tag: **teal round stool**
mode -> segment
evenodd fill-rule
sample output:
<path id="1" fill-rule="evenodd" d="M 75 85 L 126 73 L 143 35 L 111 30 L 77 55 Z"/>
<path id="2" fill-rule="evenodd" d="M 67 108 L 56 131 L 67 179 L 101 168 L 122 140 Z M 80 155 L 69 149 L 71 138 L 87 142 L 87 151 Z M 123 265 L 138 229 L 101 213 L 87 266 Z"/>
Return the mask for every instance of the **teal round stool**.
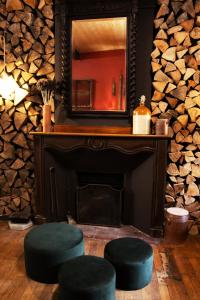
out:
<path id="1" fill-rule="evenodd" d="M 150 282 L 152 277 L 153 263 L 153 251 L 151 246 L 146 242 L 140 239 L 136 238 L 125 237 L 123 238 L 116 239 L 107 243 L 104 250 L 104 258 L 108 260 L 114 267 L 116 271 L 116 287 L 121 290 L 135 290 L 140 289 L 146 286 Z"/>
<path id="2" fill-rule="evenodd" d="M 83 234 L 81 230 L 72 225 L 64 223 L 59 223 L 55 222 L 53 223 L 46 223 L 38 226 L 30 230 L 25 237 L 24 242 L 24 247 L 25 267 L 27 275 L 32 279 L 39 282 L 46 283 L 58 283 L 58 272 L 60 265 L 69 259 L 84 254 L 84 247 Z"/>
<path id="3" fill-rule="evenodd" d="M 57 295 L 57 300 L 115 300 L 115 271 L 112 265 L 108 261 L 103 258 L 89 255 L 80 256 L 67 261 L 61 267 L 59 273 L 59 287 Z"/>

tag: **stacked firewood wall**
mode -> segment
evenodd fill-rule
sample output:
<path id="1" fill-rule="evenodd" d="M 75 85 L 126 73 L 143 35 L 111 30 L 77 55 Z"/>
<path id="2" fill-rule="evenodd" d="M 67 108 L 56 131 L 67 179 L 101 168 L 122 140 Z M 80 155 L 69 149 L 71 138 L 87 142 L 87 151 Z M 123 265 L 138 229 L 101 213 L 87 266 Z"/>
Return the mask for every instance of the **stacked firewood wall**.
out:
<path id="1" fill-rule="evenodd" d="M 29 133 L 32 131 L 42 131 L 42 99 L 40 93 L 36 88 L 37 81 L 41 78 L 54 79 L 54 66 L 55 62 L 54 49 L 54 28 L 53 5 L 53 0 L 0 0 L 0 36 L 5 35 L 6 41 L 6 70 L 8 74 L 13 76 L 17 83 L 22 87 L 28 87 L 29 93 L 25 99 L 18 101 L 4 99 L 0 96 L 0 216 L 5 216 L 17 211 L 25 211 L 29 212 L 34 203 L 33 194 L 34 182 L 33 138 Z M 3 65 L 3 45 L 1 45 L 0 52 L 0 71 L 2 71 Z"/>
<path id="2" fill-rule="evenodd" d="M 166 202 L 167 206 L 173 206 L 185 208 L 189 211 L 191 217 L 195 222 L 196 226 L 193 226 L 193 233 L 197 233 L 200 228 L 200 197 L 200 91 L 200 73 L 199 69 L 200 61 L 200 0 L 176 0 L 172 1 L 166 0 L 158 0 L 159 8 L 154 21 L 155 34 L 153 51 L 151 55 L 151 60 L 153 75 L 153 83 L 154 91 L 151 102 L 152 116 L 152 120 L 155 124 L 157 118 L 168 118 L 170 127 L 169 130 L 171 138 L 168 153 L 168 160 L 169 162 L 167 170 Z"/>

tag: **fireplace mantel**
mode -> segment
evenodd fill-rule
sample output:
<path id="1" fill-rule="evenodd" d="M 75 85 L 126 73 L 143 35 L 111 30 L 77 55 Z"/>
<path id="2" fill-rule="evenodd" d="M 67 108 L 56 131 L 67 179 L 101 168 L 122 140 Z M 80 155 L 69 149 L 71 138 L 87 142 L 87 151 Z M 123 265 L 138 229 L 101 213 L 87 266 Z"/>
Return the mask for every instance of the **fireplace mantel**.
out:
<path id="1" fill-rule="evenodd" d="M 122 128 L 116 131 L 116 128 L 107 128 L 107 132 L 102 128 L 97 127 L 90 132 L 89 128 L 73 129 L 71 126 L 71 132 L 62 130 L 64 127 L 56 127 L 60 130 L 47 133 L 39 132 L 34 132 L 35 158 L 36 192 L 36 213 L 47 221 L 59 221 L 66 220 L 69 213 L 76 221 L 80 222 L 77 199 L 77 174 L 91 174 L 90 178 L 96 175 L 107 175 L 120 174 L 124 176 L 123 197 L 120 204 L 121 206 L 120 224 L 130 224 L 152 235 L 160 235 L 162 231 L 164 207 L 164 199 L 166 168 L 167 145 L 169 137 L 165 136 L 145 135 L 132 135 L 129 128 Z M 90 204 L 89 211 L 93 214 L 93 205 L 96 212 L 97 199 Z M 109 210 L 109 204 L 108 207 L 101 208 L 101 211 Z M 85 223 L 90 225 L 90 220 Z"/>

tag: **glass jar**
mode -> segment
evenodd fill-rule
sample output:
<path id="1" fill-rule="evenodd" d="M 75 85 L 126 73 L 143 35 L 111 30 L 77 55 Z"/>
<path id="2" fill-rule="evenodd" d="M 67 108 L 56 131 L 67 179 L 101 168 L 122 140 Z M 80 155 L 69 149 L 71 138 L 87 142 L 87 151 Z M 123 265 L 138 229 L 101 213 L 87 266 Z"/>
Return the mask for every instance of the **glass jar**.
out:
<path id="1" fill-rule="evenodd" d="M 140 99 L 140 103 L 133 112 L 133 124 L 132 133 L 135 134 L 150 134 L 150 130 L 151 114 L 150 110 L 145 106 L 145 100 L 146 100 L 144 95 L 142 95 Z"/>

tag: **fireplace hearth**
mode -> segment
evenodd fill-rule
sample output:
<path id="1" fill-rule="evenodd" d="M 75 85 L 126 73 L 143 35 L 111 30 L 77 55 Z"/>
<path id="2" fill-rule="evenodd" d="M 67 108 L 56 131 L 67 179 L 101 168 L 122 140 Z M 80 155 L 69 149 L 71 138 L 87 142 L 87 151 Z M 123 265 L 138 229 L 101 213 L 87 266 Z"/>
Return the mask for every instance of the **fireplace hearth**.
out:
<path id="1" fill-rule="evenodd" d="M 156 236 L 162 232 L 164 204 L 165 176 L 167 137 L 146 136 L 134 136 L 130 134 L 99 134 L 95 136 L 87 134 L 60 133 L 42 134 L 34 133 L 35 149 L 36 177 L 36 213 L 39 214 L 48 221 L 59 221 L 66 220 L 68 214 L 75 219 L 77 223 L 118 227 L 122 225 L 132 225 L 145 232 Z"/>

